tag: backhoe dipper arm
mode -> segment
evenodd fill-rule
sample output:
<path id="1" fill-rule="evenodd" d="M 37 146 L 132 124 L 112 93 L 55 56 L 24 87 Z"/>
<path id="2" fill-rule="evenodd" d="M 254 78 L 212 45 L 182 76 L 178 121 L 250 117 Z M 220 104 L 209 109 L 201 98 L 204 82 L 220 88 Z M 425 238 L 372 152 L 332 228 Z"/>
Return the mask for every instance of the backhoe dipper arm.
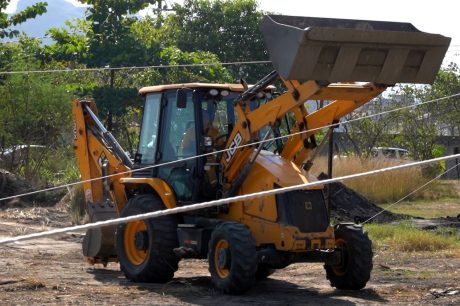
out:
<path id="1" fill-rule="evenodd" d="M 72 109 L 74 120 L 74 148 L 76 152 L 77 160 L 80 169 L 84 192 L 86 201 L 88 205 L 95 203 L 101 203 L 109 199 L 116 204 L 118 212 L 123 207 L 127 200 L 123 185 L 119 183 L 119 178 L 131 175 L 125 173 L 113 176 L 103 179 L 96 179 L 106 175 L 111 175 L 128 171 L 132 168 L 132 163 L 121 147 L 111 134 L 104 127 L 97 116 L 97 110 L 94 101 L 90 100 L 81 100 L 75 99 L 72 104 Z"/>

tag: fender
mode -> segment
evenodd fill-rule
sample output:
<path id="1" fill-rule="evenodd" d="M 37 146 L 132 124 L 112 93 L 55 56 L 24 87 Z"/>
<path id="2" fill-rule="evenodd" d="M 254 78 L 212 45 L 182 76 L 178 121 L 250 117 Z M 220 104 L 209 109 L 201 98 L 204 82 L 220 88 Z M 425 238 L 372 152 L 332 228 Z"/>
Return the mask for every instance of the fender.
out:
<path id="1" fill-rule="evenodd" d="M 127 189 L 132 189 L 139 185 L 148 185 L 153 188 L 160 197 L 164 204 L 167 209 L 175 208 L 177 203 L 175 198 L 174 193 L 170 186 L 163 180 L 158 178 L 134 178 L 130 177 L 128 178 L 122 178 L 119 180 L 121 184 L 125 185 Z"/>

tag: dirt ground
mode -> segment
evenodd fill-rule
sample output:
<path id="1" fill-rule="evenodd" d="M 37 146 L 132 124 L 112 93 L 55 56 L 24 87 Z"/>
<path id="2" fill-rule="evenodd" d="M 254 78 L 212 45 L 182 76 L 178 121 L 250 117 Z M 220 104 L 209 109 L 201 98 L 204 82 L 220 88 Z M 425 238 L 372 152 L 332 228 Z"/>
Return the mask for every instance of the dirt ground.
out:
<path id="1" fill-rule="evenodd" d="M 107 268 L 87 265 L 81 254 L 81 234 L 76 233 L 0 247 L 0 305 L 82 304 L 133 305 L 143 304 L 180 305 L 235 305 L 240 304 L 263 305 L 303 305 L 307 304 L 320 305 L 418 304 L 437 305 L 460 305 L 460 258 L 434 258 L 421 255 L 397 254 L 381 251 L 375 254 L 372 279 L 363 291 L 339 291 L 330 287 L 321 264 L 297 264 L 276 272 L 268 279 L 257 283 L 255 287 L 246 294 L 238 296 L 223 295 L 215 290 L 211 284 L 206 262 L 199 260 L 188 260 L 182 261 L 174 279 L 166 284 L 140 284 L 127 281 L 119 270 L 118 264 L 110 263 Z M 70 225 L 64 210 L 52 207 L 47 208 L 36 208 L 0 210 L 0 238 Z"/>

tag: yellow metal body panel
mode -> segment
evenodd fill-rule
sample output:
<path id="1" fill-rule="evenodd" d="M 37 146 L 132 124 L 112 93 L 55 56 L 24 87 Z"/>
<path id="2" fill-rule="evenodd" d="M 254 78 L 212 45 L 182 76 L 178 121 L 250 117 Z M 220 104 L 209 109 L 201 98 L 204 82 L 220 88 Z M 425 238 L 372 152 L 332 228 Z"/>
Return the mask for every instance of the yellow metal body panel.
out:
<path id="1" fill-rule="evenodd" d="M 321 248 L 325 249 L 334 247 L 334 232 L 330 226 L 325 232 L 317 233 L 303 233 L 299 231 L 297 227 L 283 224 L 277 222 L 277 217 L 276 196 L 267 196 L 251 200 L 229 204 L 229 213 L 220 215 L 222 219 L 232 220 L 246 224 L 250 229 L 258 246 L 270 244 L 274 244 L 276 249 L 286 251 L 305 251 Z M 268 190 L 272 190 L 275 184 L 283 187 L 301 184 L 308 183 L 307 177 L 305 172 L 299 168 L 292 162 L 287 161 L 274 154 L 267 152 L 262 152 L 258 157 L 245 182 L 240 191 L 240 194 L 246 194 Z M 315 189 L 322 189 L 324 186 L 316 186 Z M 313 247 L 315 243 L 317 247 Z"/>
<path id="2" fill-rule="evenodd" d="M 275 184 L 281 187 L 290 186 L 304 183 L 317 178 L 311 178 L 308 173 L 301 169 L 302 164 L 308 157 L 313 149 L 305 146 L 305 141 L 317 133 L 320 129 L 336 122 L 342 117 L 380 94 L 386 88 L 370 84 L 347 83 L 333 84 L 322 86 L 313 81 L 302 83 L 295 80 L 283 80 L 289 91 L 250 112 L 245 100 L 236 105 L 236 110 L 238 117 L 238 122 L 229 139 L 233 140 L 238 133 L 242 137 L 238 145 L 247 145 L 252 140 L 258 140 L 257 133 L 266 126 L 274 126 L 287 112 L 293 112 L 296 121 L 290 131 L 297 134 L 289 137 L 280 156 L 261 153 L 257 158 L 240 189 L 238 194 L 248 194 L 274 188 Z M 324 249 L 333 248 L 335 244 L 333 227 L 329 226 L 325 232 L 315 233 L 301 233 L 297 227 L 279 223 L 278 219 L 275 196 L 268 196 L 252 200 L 230 204 L 228 214 L 220 214 L 221 218 L 244 223 L 250 228 L 258 246 L 269 244 L 274 244 L 277 250 L 290 251 L 311 251 L 317 249 Z M 255 150 L 254 145 L 236 149 L 232 159 L 223 156 L 224 174 L 229 187 Z M 328 105 L 310 114 L 304 105 L 307 100 L 333 100 Z M 322 189 L 321 185 L 314 189 Z M 298 132 L 313 130 L 305 133 Z M 227 146 L 231 145 L 230 141 Z"/>
<path id="3" fill-rule="evenodd" d="M 238 118 L 237 126 L 233 130 L 229 138 L 233 141 L 238 133 L 242 136 L 242 141 L 239 145 L 248 144 L 255 134 L 263 128 L 267 126 L 271 126 L 277 123 L 279 119 L 283 117 L 287 113 L 296 107 L 303 107 L 303 103 L 310 96 L 316 93 L 321 88 L 313 81 L 309 81 L 300 85 L 298 89 L 299 98 L 295 99 L 291 92 L 287 92 L 254 110 L 246 113 L 240 110 L 243 106 L 247 111 L 246 105 L 237 105 L 236 107 Z M 230 184 L 234 180 L 241 168 L 247 161 L 252 151 L 251 147 L 246 147 L 237 150 L 232 158 L 229 161 L 224 153 L 221 162 L 224 166 L 224 175 Z"/>

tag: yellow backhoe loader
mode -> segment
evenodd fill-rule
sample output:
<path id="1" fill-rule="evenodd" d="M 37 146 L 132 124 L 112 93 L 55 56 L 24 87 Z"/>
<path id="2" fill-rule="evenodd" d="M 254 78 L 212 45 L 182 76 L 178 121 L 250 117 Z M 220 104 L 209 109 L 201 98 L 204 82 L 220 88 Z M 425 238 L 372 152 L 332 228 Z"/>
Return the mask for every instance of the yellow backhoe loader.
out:
<path id="1" fill-rule="evenodd" d="M 252 86 L 245 84 L 214 84 L 192 83 L 143 87 L 139 92 L 145 99 L 138 151 L 132 160 L 99 121 L 94 101 L 86 99 L 73 101 L 73 113 L 75 124 L 75 149 L 83 181 L 109 175 L 104 179 L 83 182 L 88 214 L 92 222 L 184 206 L 199 202 L 291 186 L 317 180 L 309 172 L 318 145 L 314 136 L 321 127 L 337 123 L 342 117 L 381 94 L 386 88 L 400 82 L 411 83 L 432 83 L 450 43 L 449 37 L 421 32 L 408 23 L 300 17 L 270 15 L 263 18 L 261 30 L 275 70 Z M 119 261 L 122 270 L 128 279 L 138 282 L 166 282 L 172 279 L 181 259 L 190 258 L 208 259 L 213 285 L 225 293 L 240 293 L 249 290 L 256 280 L 268 277 L 273 271 L 297 262 L 323 262 L 330 284 L 339 289 L 362 289 L 369 280 L 372 268 L 372 254 L 371 242 L 361 226 L 354 224 L 331 224 L 323 187 L 315 187 L 174 215 L 123 224 L 116 227 L 88 230 L 83 243 L 83 254 L 92 264 Z M 305 105 L 310 100 L 330 100 L 326 106 L 309 113 Z M 284 93 L 277 94 L 272 84 L 280 79 L 286 89 Z M 286 138 L 269 139 L 294 134 Z M 189 157 L 211 153 L 197 158 Z"/>

